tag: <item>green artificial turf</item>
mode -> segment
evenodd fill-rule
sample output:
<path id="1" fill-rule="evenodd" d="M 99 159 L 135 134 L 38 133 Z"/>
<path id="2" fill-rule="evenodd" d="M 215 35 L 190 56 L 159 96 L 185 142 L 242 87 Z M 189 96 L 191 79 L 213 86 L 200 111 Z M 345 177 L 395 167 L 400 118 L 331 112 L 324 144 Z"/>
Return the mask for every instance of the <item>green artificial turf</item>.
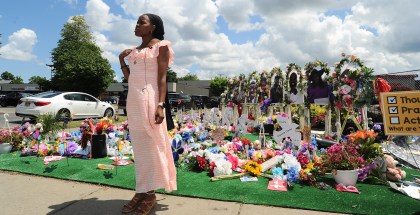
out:
<path id="1" fill-rule="evenodd" d="M 413 214 L 420 213 L 420 201 L 414 199 L 394 191 L 387 186 L 358 183 L 357 187 L 361 194 L 339 192 L 333 189 L 323 191 L 316 188 L 304 185 L 295 184 L 293 189 L 286 192 L 280 192 L 267 190 L 268 179 L 259 176 L 258 182 L 241 182 L 237 179 L 212 182 L 206 172 L 199 173 L 178 169 L 177 177 L 178 185 L 178 190 L 169 194 L 173 195 L 188 196 L 228 201 L 296 208 L 325 211 L 358 214 Z M 0 170 L 13 171 L 49 177 L 107 185 L 134 190 L 135 184 L 134 165 L 122 166 L 110 171 L 101 170 L 96 168 L 98 164 L 111 164 L 112 160 L 107 158 L 87 160 L 75 158 L 63 159 L 56 162 L 52 162 L 47 166 L 43 164 L 43 158 L 29 157 L 21 157 L 19 152 L 0 155 Z M 419 175 L 418 171 L 406 169 L 409 179 L 411 174 Z M 333 179 L 326 177 L 324 182 L 334 185 Z M 158 193 L 166 193 L 160 189 Z"/>

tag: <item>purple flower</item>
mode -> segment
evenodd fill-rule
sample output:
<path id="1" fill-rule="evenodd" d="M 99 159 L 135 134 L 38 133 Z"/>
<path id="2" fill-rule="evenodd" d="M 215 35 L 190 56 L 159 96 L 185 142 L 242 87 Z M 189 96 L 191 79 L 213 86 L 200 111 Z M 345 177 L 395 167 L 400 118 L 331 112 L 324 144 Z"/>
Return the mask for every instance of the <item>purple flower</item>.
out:
<path id="1" fill-rule="evenodd" d="M 378 131 L 376 130 L 381 130 L 381 125 L 379 124 L 375 124 L 374 123 L 373 130 Z"/>
<path id="2" fill-rule="evenodd" d="M 65 149 L 65 154 L 69 155 L 70 154 L 71 154 L 76 151 L 77 147 L 78 149 L 78 144 L 76 142 L 72 141 L 68 141 L 67 144 L 66 151 Z"/>
<path id="3" fill-rule="evenodd" d="M 358 171 L 358 181 L 362 181 L 366 179 L 368 175 L 369 171 L 369 166 L 364 167 L 366 168 L 360 168 Z"/>
<path id="4" fill-rule="evenodd" d="M 235 144 L 237 151 L 243 151 L 243 149 L 242 145 L 236 142 L 233 144 Z"/>

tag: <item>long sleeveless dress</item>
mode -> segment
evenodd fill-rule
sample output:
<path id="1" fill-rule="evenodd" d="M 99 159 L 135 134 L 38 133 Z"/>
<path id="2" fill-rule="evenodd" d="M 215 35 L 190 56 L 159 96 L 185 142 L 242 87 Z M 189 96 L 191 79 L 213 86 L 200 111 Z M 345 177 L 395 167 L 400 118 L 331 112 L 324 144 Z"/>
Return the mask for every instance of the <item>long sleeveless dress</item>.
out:
<path id="1" fill-rule="evenodd" d="M 159 46 L 167 46 L 170 52 L 170 64 L 173 60 L 173 52 L 170 41 L 162 40 L 151 47 L 147 47 L 143 49 L 139 50 L 135 48 L 127 57 L 130 69 L 130 74 L 128 82 L 129 89 L 127 97 L 127 105 L 126 105 L 128 121 L 135 162 L 136 180 L 136 193 L 142 193 L 163 188 L 168 192 L 170 192 L 177 189 L 176 178 L 176 172 L 172 155 L 171 146 L 165 120 L 160 124 L 155 124 L 155 113 L 158 103 L 159 92 L 158 89 L 158 67 L 157 58 L 159 54 Z"/>

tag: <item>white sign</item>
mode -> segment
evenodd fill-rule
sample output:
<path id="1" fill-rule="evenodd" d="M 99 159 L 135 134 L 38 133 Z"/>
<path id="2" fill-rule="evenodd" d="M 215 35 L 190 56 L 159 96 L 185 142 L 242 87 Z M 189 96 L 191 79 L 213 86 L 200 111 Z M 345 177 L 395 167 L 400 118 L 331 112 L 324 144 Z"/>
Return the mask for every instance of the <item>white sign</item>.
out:
<path id="1" fill-rule="evenodd" d="M 301 137 L 301 133 L 295 130 L 300 126 L 295 123 L 288 124 L 288 117 L 283 117 L 279 115 L 278 114 L 277 119 L 277 120 L 282 128 L 282 130 L 278 131 L 273 131 L 273 138 L 276 142 L 278 144 L 282 143 L 284 138 L 290 138 L 294 146 L 298 147 L 299 145 L 300 147 Z"/>

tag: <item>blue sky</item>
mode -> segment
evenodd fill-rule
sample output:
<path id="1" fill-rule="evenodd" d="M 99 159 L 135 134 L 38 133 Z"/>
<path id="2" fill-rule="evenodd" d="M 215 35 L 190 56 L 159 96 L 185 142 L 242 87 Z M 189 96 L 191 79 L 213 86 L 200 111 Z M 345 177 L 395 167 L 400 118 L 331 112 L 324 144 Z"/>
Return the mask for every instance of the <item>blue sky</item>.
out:
<path id="1" fill-rule="evenodd" d="M 8 71 L 26 81 L 32 76 L 50 77 L 50 53 L 57 45 L 63 25 L 74 15 L 84 15 L 94 34 L 98 45 L 103 51 L 103 56 L 109 60 L 119 81 L 122 75 L 117 58 L 119 52 L 126 48 L 138 45 L 141 41 L 133 35 L 133 28 L 139 14 L 149 12 L 159 14 L 164 20 L 167 39 L 172 42 L 175 53 L 175 63 L 172 67 L 181 77 L 189 73 L 196 74 L 202 79 L 208 79 L 220 75 L 230 77 L 257 71 L 269 70 L 274 67 L 279 67 L 284 70 L 287 64 L 296 63 L 303 67 L 306 63 L 318 59 L 326 62 L 333 66 L 340 58 L 341 53 L 356 54 L 378 74 L 411 70 L 420 68 L 420 27 L 418 22 L 420 7 L 412 1 L 395 2 L 388 0 L 353 1 L 331 0 L 309 2 L 302 0 L 293 1 L 279 0 L 202 0 L 199 5 L 195 0 L 175 0 L 171 1 L 159 0 L 48 0 L 42 1 L 20 0 L 4 0 L 0 9 L 0 30 L 2 46 L 0 48 L 0 73 Z M 399 15 L 401 10 L 405 11 L 404 16 Z"/>

